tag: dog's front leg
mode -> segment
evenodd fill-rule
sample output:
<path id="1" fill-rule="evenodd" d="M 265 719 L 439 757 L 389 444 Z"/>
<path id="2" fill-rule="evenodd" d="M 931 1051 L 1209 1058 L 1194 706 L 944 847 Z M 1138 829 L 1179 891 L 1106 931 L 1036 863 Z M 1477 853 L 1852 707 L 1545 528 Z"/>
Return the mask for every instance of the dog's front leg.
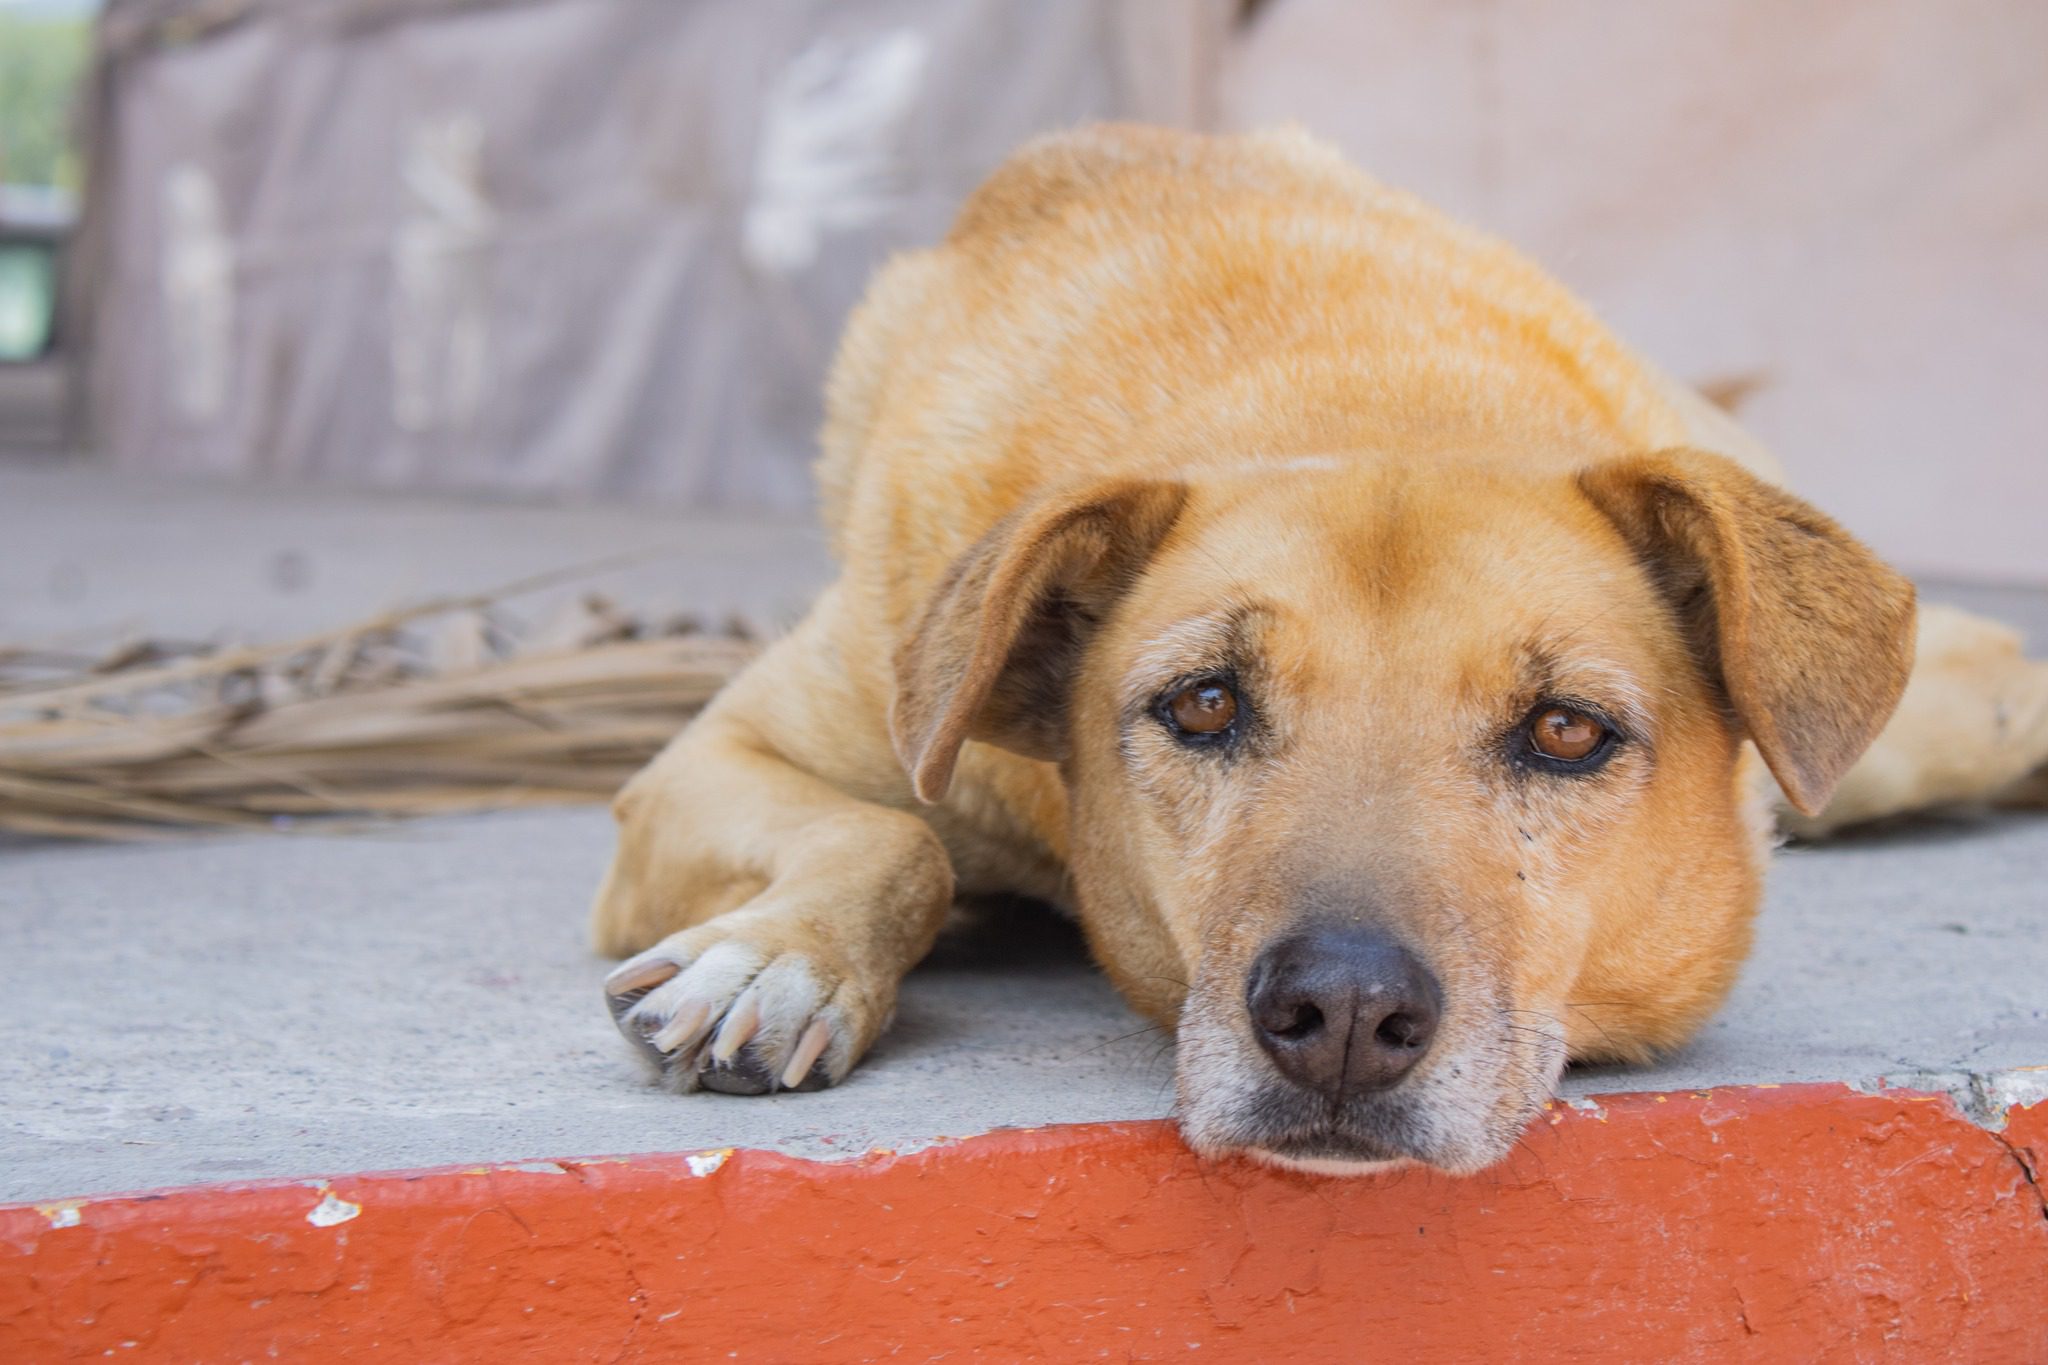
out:
<path id="1" fill-rule="evenodd" d="M 618 852 L 594 907 L 594 935 L 601 951 L 635 954 L 608 977 L 605 987 L 615 1020 L 673 1088 L 749 1093 L 820 1088 L 840 1081 L 881 1033 L 892 1014 L 900 979 L 930 948 L 953 897 L 953 870 L 943 846 L 924 821 L 906 812 L 853 798 L 793 755 L 823 741 L 844 761 L 846 747 L 876 745 L 883 771 L 893 770 L 880 720 L 814 647 L 812 631 L 800 631 L 760 659 L 623 791 L 615 807 L 621 826 Z"/>

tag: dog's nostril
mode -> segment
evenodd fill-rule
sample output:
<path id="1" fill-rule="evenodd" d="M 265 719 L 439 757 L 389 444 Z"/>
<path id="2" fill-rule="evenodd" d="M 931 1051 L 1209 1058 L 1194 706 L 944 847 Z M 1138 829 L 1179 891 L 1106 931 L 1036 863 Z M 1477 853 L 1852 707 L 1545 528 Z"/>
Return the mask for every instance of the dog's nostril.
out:
<path id="1" fill-rule="evenodd" d="M 1406 1012 L 1397 1012 L 1382 1020 L 1375 1032 L 1375 1037 L 1381 1042 L 1394 1047 L 1416 1048 L 1426 1044 L 1432 1030 L 1422 1019 Z"/>
<path id="2" fill-rule="evenodd" d="M 1324 1028 L 1326 1020 L 1323 1011 L 1314 1000 L 1286 992 L 1274 991 L 1255 995 L 1251 1002 L 1255 1028 L 1263 1036 L 1283 1042 L 1297 1042 L 1310 1038 Z"/>
<path id="3" fill-rule="evenodd" d="M 1302 1039 L 1320 1029 L 1324 1023 L 1324 1015 L 1313 1003 L 1303 1003 L 1295 1009 L 1292 1020 L 1282 1027 L 1270 1030 L 1277 1037 L 1291 1041 Z"/>

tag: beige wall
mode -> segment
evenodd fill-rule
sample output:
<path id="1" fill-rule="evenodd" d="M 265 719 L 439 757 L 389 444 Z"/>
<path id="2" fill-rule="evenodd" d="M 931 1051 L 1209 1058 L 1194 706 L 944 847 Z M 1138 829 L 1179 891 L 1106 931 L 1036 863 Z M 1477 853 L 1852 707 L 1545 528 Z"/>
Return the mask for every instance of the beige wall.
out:
<path id="1" fill-rule="evenodd" d="M 2048 5 L 2034 0 L 1859 0 L 1855 3 L 1550 0 L 1273 0 L 1237 45 L 1226 73 L 1224 116 L 1238 126 L 1296 119 L 1339 142 L 1367 168 L 1519 243 L 1589 298 L 1625 335 L 1676 373 L 1699 382 L 1756 373 L 1766 381 L 1743 403 L 1742 417 L 1783 457 L 1801 489 L 1904 566 L 1922 572 L 2048 583 Z"/>

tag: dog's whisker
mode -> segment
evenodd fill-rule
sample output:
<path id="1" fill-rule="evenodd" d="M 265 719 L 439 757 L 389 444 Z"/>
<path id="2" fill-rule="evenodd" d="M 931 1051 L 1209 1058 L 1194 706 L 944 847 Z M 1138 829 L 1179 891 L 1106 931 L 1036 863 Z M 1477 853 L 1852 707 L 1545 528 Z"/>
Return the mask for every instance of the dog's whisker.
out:
<path id="1" fill-rule="evenodd" d="M 1162 1031 L 1164 1026 L 1154 1024 L 1146 1026 L 1108 1039 L 1092 1047 L 1084 1049 L 1075 1056 L 1089 1056 L 1126 1041 Z"/>

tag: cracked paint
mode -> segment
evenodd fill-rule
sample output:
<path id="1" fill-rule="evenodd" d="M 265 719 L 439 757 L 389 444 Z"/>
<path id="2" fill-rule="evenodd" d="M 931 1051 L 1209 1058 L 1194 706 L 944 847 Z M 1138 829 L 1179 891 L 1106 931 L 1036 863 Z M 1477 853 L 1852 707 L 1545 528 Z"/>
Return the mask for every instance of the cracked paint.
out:
<path id="1" fill-rule="evenodd" d="M 1985 1109 L 1995 1127 L 2002 1129 L 2011 1109 L 2025 1109 L 2048 1104 L 2048 1067 L 2026 1067 L 1985 1074 L 1979 1078 L 1979 1091 L 1983 1095 Z"/>
<path id="2" fill-rule="evenodd" d="M 2004 1128 L 2009 1110 L 2048 1103 L 2048 1067 L 2023 1067 L 1987 1072 L 1959 1071 L 1920 1071 L 1887 1075 L 1870 1081 L 1849 1083 L 1862 1094 L 1904 1090 L 1926 1092 L 1925 1099 L 1946 1096 L 1962 1114 L 1980 1126 L 1994 1132 Z"/>
<path id="3" fill-rule="evenodd" d="M 141 1358 L 805 1359 L 1140 1359 L 1185 1352 L 1194 1341 L 1219 1360 L 1355 1358 L 1361 1341 L 1380 1359 L 1535 1359 L 1580 1353 L 1632 1359 L 2048 1359 L 2048 1208 L 2032 1178 L 2048 1148 L 2048 1103 L 2008 1103 L 2002 1132 L 1974 1124 L 1948 1093 L 1805 1086 L 1612 1096 L 1556 1106 L 1503 1165 L 1464 1179 L 1408 1170 L 1346 1182 L 1191 1156 L 1166 1123 L 1082 1125 L 986 1135 L 911 1154 L 826 1163 L 746 1150 L 351 1177 L 352 1207 L 376 1206 L 342 1238 L 306 1224 L 306 1188 L 290 1181 L 95 1199 L 83 1224 L 56 1230 L 47 1205 L 0 1209 L 0 1360 L 91 1359 L 133 1341 Z"/>

